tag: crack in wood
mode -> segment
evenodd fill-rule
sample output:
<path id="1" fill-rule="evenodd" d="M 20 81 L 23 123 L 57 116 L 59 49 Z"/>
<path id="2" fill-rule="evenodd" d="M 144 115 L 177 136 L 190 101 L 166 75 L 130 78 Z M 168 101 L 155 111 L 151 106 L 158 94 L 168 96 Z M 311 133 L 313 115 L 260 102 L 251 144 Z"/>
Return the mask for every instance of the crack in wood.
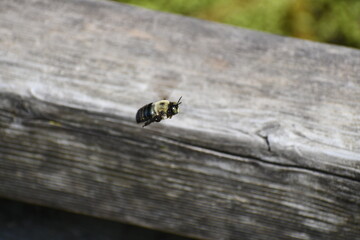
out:
<path id="1" fill-rule="evenodd" d="M 360 179 L 339 174 L 323 170 L 322 169 L 296 165 L 281 163 L 269 161 L 252 155 L 236 155 L 232 153 L 219 150 L 220 149 L 207 148 L 203 146 L 195 145 L 194 144 L 190 145 L 184 142 L 162 136 L 158 136 L 154 138 L 164 141 L 172 142 L 174 144 L 188 148 L 194 150 L 201 152 L 206 152 L 216 156 L 222 157 L 229 158 L 233 160 L 241 160 L 248 159 L 253 160 L 267 164 L 275 166 L 307 171 L 316 172 L 320 174 L 328 175 L 345 179 L 350 180 L 356 182 L 360 182 Z"/>

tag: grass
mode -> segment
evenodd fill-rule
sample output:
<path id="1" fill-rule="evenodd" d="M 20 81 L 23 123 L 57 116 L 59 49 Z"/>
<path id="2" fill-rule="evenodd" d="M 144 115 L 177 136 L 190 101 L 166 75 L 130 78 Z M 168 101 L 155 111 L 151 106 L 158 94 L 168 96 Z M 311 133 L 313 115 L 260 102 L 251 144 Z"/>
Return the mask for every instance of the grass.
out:
<path id="1" fill-rule="evenodd" d="M 305 39 L 316 41 L 336 44 L 356 48 L 360 48 L 360 0 L 318 0 L 314 1 L 310 0 L 194 0 L 190 1 L 178 0 L 153 0 L 149 1 L 145 0 L 117 0 L 117 1 L 156 10 L 180 14 L 197 18 L 224 23 L 241 27 L 263 31 L 286 36 L 290 36 Z"/>

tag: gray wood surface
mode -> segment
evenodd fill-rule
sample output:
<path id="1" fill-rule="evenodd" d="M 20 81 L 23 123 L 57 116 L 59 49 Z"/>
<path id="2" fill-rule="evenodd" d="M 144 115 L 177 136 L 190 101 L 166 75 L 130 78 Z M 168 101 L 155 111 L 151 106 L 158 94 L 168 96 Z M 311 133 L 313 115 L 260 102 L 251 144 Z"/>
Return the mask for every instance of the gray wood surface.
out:
<path id="1" fill-rule="evenodd" d="M 202 239 L 360 239 L 360 50 L 282 37 L 174 15 L 151 11 L 107 1 L 83 0 L 46 1 L 42 0 L 0 1 L 0 196 L 156 229 Z M 180 114 L 169 120 L 143 128 L 135 123 L 135 113 L 142 105 L 167 97 L 176 101 L 180 96 L 184 96 Z"/>

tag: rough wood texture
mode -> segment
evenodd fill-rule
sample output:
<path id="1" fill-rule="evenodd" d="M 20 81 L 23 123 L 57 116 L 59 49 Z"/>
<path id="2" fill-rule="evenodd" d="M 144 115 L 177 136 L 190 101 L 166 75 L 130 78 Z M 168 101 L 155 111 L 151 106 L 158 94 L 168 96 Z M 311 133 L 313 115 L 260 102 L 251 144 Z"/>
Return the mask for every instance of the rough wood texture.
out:
<path id="1" fill-rule="evenodd" d="M 71 211 L 139 225 L 203 239 L 360 239 L 360 52 L 357 50 L 281 37 L 173 15 L 145 10 L 116 3 L 88 0 L 47 1 L 43 0 L 0 1 L 0 195 L 6 197 Z M 134 120 L 136 110 L 148 102 L 159 100 L 165 93 L 175 100 L 183 96 L 182 112 L 172 119 L 142 129 Z"/>

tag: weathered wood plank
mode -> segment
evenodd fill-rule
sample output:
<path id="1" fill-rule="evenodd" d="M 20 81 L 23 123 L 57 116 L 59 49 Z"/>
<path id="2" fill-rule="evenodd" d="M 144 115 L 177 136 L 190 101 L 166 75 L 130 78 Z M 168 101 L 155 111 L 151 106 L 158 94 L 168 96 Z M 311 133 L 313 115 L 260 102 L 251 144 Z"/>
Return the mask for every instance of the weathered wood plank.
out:
<path id="1" fill-rule="evenodd" d="M 359 239 L 360 209 L 360 52 L 356 50 L 275 36 L 168 14 L 159 13 L 110 2 L 90 1 L 0 1 L 0 179 L 0 195 L 63 209 L 140 225 L 200 238 L 216 239 Z M 170 94 L 173 99 L 183 96 L 182 112 L 172 119 L 143 129 L 134 123 L 134 116 L 137 109 L 147 103 L 158 99 L 164 94 Z"/>
<path id="2" fill-rule="evenodd" d="M 307 238 L 311 237 L 326 238 L 356 238 L 359 230 L 359 183 L 345 178 L 290 166 L 280 166 L 265 162 L 204 149 L 163 136 L 159 136 L 151 129 L 144 130 L 128 124 L 128 120 L 113 116 L 92 113 L 63 107 L 7 94 L 1 94 L 2 126 L 6 137 L 1 140 L 1 179 L 0 193 L 15 198 L 29 197 L 29 201 L 88 214 L 140 224 L 153 228 L 176 232 L 191 236 L 214 239 L 231 239 L 239 236 L 250 239 Z"/>

